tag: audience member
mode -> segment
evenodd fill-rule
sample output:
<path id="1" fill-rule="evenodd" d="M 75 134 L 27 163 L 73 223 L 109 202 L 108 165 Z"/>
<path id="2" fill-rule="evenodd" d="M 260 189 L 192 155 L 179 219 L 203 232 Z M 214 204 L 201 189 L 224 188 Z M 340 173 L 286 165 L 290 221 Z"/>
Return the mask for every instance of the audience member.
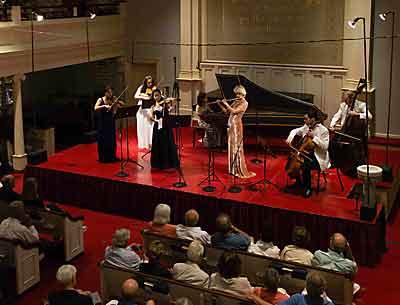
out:
<path id="1" fill-rule="evenodd" d="M 223 290 L 229 292 L 239 295 L 246 296 L 252 293 L 253 289 L 250 283 L 246 277 L 241 277 L 241 267 L 242 263 L 238 255 L 225 251 L 219 259 L 217 267 L 219 272 L 211 274 L 210 281 L 210 288 L 215 289 Z"/>
<path id="2" fill-rule="evenodd" d="M 331 236 L 330 240 L 330 244 L 327 253 L 321 250 L 317 250 L 314 254 L 312 261 L 312 265 L 319 267 L 337 271 L 350 274 L 353 278 L 357 271 L 357 265 L 353 256 L 352 251 L 349 244 L 347 240 L 341 233 L 336 233 Z M 359 283 L 353 283 L 353 294 L 359 291 L 360 287 Z"/>
<path id="3" fill-rule="evenodd" d="M 256 254 L 270 257 L 275 258 L 279 258 L 280 250 L 277 246 L 274 245 L 273 240 L 272 227 L 269 223 L 265 223 L 263 226 L 261 234 L 261 239 L 259 240 L 255 243 L 251 243 L 251 244 L 248 249 L 248 252 Z"/>
<path id="4" fill-rule="evenodd" d="M 309 234 L 306 228 L 301 226 L 295 226 L 292 233 L 292 239 L 293 245 L 288 245 L 281 251 L 280 258 L 284 260 L 290 261 L 307 265 L 311 265 L 311 261 L 313 257 L 313 255 L 310 251 L 306 249 L 306 246 L 309 241 Z"/>
<path id="5" fill-rule="evenodd" d="M 312 261 L 312 265 L 353 275 L 357 272 L 357 265 L 354 258 L 349 244 L 346 239 L 343 235 L 339 233 L 334 233 L 330 239 L 330 243 L 327 253 L 321 250 L 317 250 L 314 254 Z"/>
<path id="6" fill-rule="evenodd" d="M 150 244 L 147 251 L 146 255 L 148 258 L 148 262 L 140 264 L 139 270 L 142 272 L 154 275 L 163 277 L 172 278 L 170 270 L 173 265 L 172 254 L 170 248 L 159 240 L 153 240 Z"/>
<path id="7" fill-rule="evenodd" d="M 264 288 L 258 287 L 254 288 L 253 293 L 249 295 L 249 298 L 259 305 L 263 305 L 268 302 L 274 305 L 286 300 L 290 297 L 283 288 L 279 288 L 279 283 L 280 279 L 279 274 L 277 270 L 272 268 L 268 268 L 265 273 L 264 278 Z"/>
<path id="8" fill-rule="evenodd" d="M 115 231 L 115 232 L 112 238 L 112 245 L 107 247 L 105 250 L 105 260 L 110 263 L 116 266 L 120 267 L 129 268 L 135 270 L 139 270 L 139 266 L 142 262 L 142 261 L 138 254 L 136 254 L 128 244 L 130 239 L 130 230 L 123 228 Z"/>
<path id="9" fill-rule="evenodd" d="M 1 183 L 2 187 L 0 189 L 0 201 L 3 201 L 7 203 L 10 203 L 14 201 L 19 200 L 21 199 L 21 195 L 17 193 L 14 191 L 15 183 L 15 177 L 11 175 L 6 175 L 1 178 Z"/>
<path id="10" fill-rule="evenodd" d="M 165 204 L 158 204 L 154 210 L 154 214 L 153 221 L 149 222 L 150 226 L 149 230 L 152 232 L 167 236 L 174 237 L 176 237 L 176 226 L 171 224 L 169 224 L 170 220 L 170 216 L 171 210 L 169 205 Z"/>
<path id="11" fill-rule="evenodd" d="M 18 240 L 26 244 L 30 244 L 35 243 L 39 241 L 39 235 L 36 229 L 32 223 L 30 218 L 25 212 L 23 203 L 20 201 L 13 201 L 9 206 L 9 217 L 3 220 L 0 224 L 0 237 L 10 239 Z"/>
<path id="12" fill-rule="evenodd" d="M 177 237 L 182 239 L 189 240 L 198 240 L 207 245 L 211 243 L 211 238 L 209 234 L 205 231 L 201 230 L 201 226 L 198 226 L 199 219 L 199 215 L 197 211 L 192 209 L 185 212 L 185 224 L 180 224 L 176 226 L 176 233 Z"/>
<path id="13" fill-rule="evenodd" d="M 43 202 L 44 201 L 39 198 L 38 189 L 38 184 L 37 179 L 33 177 L 28 177 L 30 178 L 26 178 L 24 182 L 22 195 L 22 199 L 26 208 L 45 208 L 45 206 Z"/>
<path id="14" fill-rule="evenodd" d="M 185 297 L 181 297 L 177 299 L 176 298 L 175 305 L 193 305 L 193 303 L 189 298 Z"/>
<path id="15" fill-rule="evenodd" d="M 77 284 L 76 277 L 77 269 L 72 265 L 62 265 L 58 270 L 56 276 L 57 281 L 63 286 L 63 290 L 49 294 L 49 305 L 92 305 L 93 303 L 92 299 L 90 296 L 90 292 L 85 291 L 85 292 L 75 288 L 76 282 Z"/>
<path id="16" fill-rule="evenodd" d="M 118 301 L 119 300 L 113 300 L 109 301 L 106 305 L 129 305 L 144 304 L 142 303 L 137 300 L 141 298 L 139 285 L 135 279 L 127 279 L 123 284 L 121 289 L 121 293 L 122 299 Z M 150 299 L 146 301 L 145 302 L 146 305 L 155 305 L 155 304 L 154 300 Z"/>
<path id="17" fill-rule="evenodd" d="M 216 220 L 216 228 L 217 232 L 211 236 L 211 242 L 212 246 L 229 250 L 235 250 L 233 249 L 242 250 L 247 250 L 251 239 L 249 235 L 235 227 L 231 222 L 230 217 L 226 214 L 220 214 Z"/>
<path id="18" fill-rule="evenodd" d="M 201 269 L 198 264 L 200 263 L 204 254 L 204 247 L 200 241 L 192 241 L 189 246 L 187 252 L 187 261 L 184 263 L 176 263 L 173 268 L 172 273 L 174 279 L 176 280 L 185 282 L 192 285 L 201 286 L 207 288 L 209 283 L 209 278 L 208 274 Z"/>
<path id="19" fill-rule="evenodd" d="M 285 301 L 278 304 L 280 305 L 334 305 L 331 300 L 327 297 L 325 292 L 326 286 L 326 282 L 324 278 L 317 272 L 313 271 L 308 274 L 306 278 L 306 288 L 307 294 L 296 293 L 289 298 Z M 266 303 L 264 304 L 258 304 L 261 305 L 266 305 L 270 303 Z"/>

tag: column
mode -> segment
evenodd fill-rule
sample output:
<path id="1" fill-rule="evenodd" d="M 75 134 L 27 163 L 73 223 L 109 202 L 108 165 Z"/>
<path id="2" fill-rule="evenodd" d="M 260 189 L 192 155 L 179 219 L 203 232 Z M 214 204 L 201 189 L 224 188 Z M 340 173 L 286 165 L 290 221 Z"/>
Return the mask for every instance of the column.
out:
<path id="1" fill-rule="evenodd" d="M 180 65 L 178 81 L 179 82 L 181 99 L 180 110 L 182 114 L 192 114 L 192 104 L 194 104 L 201 85 L 201 80 L 199 66 L 199 43 L 200 29 L 199 24 L 200 8 L 199 4 L 200 0 L 180 0 L 180 40 L 182 44 L 180 48 Z"/>
<path id="2" fill-rule="evenodd" d="M 13 162 L 13 166 L 16 171 L 20 171 L 24 170 L 27 164 L 27 154 L 25 153 L 24 136 L 23 120 L 22 103 L 22 82 L 26 77 L 22 74 L 18 74 L 14 76 L 13 84 L 13 88 L 15 104 L 14 125 L 14 153 L 12 157 Z"/>

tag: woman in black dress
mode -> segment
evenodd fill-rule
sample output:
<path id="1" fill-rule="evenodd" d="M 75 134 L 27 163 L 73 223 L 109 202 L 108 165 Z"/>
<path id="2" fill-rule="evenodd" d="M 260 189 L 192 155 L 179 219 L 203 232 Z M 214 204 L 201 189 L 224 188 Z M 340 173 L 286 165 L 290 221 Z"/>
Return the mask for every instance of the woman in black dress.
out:
<path id="1" fill-rule="evenodd" d="M 154 122 L 153 130 L 151 156 L 151 164 L 152 168 L 164 169 L 175 168 L 179 168 L 179 162 L 177 152 L 177 148 L 174 141 L 174 137 L 172 129 L 169 124 L 169 111 L 171 110 L 171 106 L 163 100 L 160 89 L 155 89 L 152 94 L 152 99 L 154 103 L 152 107 L 152 118 Z"/>
<path id="2" fill-rule="evenodd" d="M 104 92 L 104 96 L 98 99 L 95 105 L 94 109 L 97 114 L 97 134 L 98 152 L 99 162 L 105 163 L 117 161 L 116 154 L 116 131 L 114 115 L 119 105 L 124 104 L 120 101 L 115 101 L 115 97 L 113 96 L 113 92 L 111 86 L 106 86 Z"/>

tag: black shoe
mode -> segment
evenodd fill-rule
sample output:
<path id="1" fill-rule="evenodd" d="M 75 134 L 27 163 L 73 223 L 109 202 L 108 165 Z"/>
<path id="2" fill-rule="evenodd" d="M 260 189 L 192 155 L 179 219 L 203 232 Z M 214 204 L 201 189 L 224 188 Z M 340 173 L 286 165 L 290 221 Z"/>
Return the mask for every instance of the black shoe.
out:
<path id="1" fill-rule="evenodd" d="M 303 195 L 305 198 L 309 198 L 312 194 L 312 189 L 310 188 L 306 188 Z"/>

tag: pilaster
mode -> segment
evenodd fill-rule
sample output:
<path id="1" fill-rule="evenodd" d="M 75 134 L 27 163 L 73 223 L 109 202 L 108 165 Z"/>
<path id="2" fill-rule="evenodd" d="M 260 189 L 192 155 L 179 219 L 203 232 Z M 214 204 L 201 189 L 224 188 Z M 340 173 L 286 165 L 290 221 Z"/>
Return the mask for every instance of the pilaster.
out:
<path id="1" fill-rule="evenodd" d="M 27 154 L 25 153 L 24 134 L 23 121 L 22 98 L 22 82 L 25 78 L 24 74 L 18 74 L 14 76 L 13 84 L 13 88 L 15 104 L 14 125 L 14 154 L 12 155 L 13 165 L 14 169 L 18 171 L 24 170 L 27 164 Z"/>

